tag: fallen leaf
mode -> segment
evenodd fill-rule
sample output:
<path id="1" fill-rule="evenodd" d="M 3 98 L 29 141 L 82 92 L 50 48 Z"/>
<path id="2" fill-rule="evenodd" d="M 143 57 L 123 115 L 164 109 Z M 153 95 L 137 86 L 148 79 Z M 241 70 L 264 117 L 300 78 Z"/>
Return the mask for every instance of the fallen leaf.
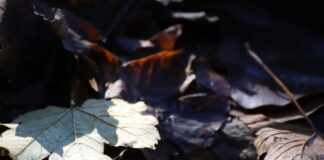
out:
<path id="1" fill-rule="evenodd" d="M 70 28 L 79 34 L 85 39 L 90 41 L 93 42 L 101 40 L 102 36 L 102 34 L 97 29 L 97 28 L 83 19 L 74 15 L 72 12 L 68 11 L 64 11 L 64 14 L 68 23 Z"/>
<path id="2" fill-rule="evenodd" d="M 252 153 L 255 151 L 252 148 L 250 152 L 246 150 L 249 146 L 251 142 L 254 138 L 252 136 L 252 130 L 246 126 L 243 122 L 238 119 L 234 118 L 228 118 L 220 130 L 215 135 L 215 137 L 217 137 L 216 141 L 213 146 L 212 149 L 219 159 L 241 159 L 248 160 L 256 159 L 256 155 Z"/>
<path id="3" fill-rule="evenodd" d="M 104 97 L 105 92 L 107 88 L 110 83 L 114 83 L 119 77 L 116 75 L 117 69 L 122 63 L 120 59 L 112 53 L 106 49 L 90 41 L 97 41 L 101 39 L 101 35 L 97 29 L 94 26 L 80 18 L 75 16 L 70 12 L 63 9 L 56 8 L 52 8 L 46 3 L 36 0 L 35 0 L 33 5 L 35 14 L 42 17 L 44 21 L 48 23 L 53 31 L 57 36 L 61 38 L 63 45 L 65 49 L 74 53 L 80 52 L 84 55 L 88 56 L 97 64 L 95 71 L 98 72 L 98 81 L 99 85 L 97 91 L 99 93 L 100 97 Z M 79 87 L 83 85 L 87 86 L 87 82 L 82 82 L 82 84 L 78 84 Z M 88 90 L 92 95 L 92 92 L 88 86 Z M 86 95 L 90 93 L 82 92 Z M 77 97 L 83 94 L 79 94 L 75 97 Z M 82 87 L 78 89 L 86 89 Z M 81 100 L 78 101 L 82 102 Z"/>
<path id="4" fill-rule="evenodd" d="M 177 51 L 164 51 L 141 59 L 135 60 L 125 64 L 121 69 L 121 75 L 122 79 L 132 93 L 136 98 L 143 98 L 148 101 L 160 101 L 163 99 L 171 96 L 178 92 L 180 87 L 188 76 L 186 72 L 188 64 L 190 64 L 190 55 L 179 50 Z"/>
<path id="5" fill-rule="evenodd" d="M 34 0 L 33 3 L 34 14 L 43 18 L 44 21 L 47 22 L 53 31 L 58 37 L 62 39 L 63 47 L 64 45 L 65 49 L 72 52 L 81 51 L 86 52 L 84 53 L 89 53 L 91 49 L 90 44 L 91 46 L 91 42 L 85 39 L 81 35 L 71 28 L 69 24 L 67 19 L 67 15 L 71 16 L 71 14 L 66 14 L 68 13 L 68 12 L 62 9 L 55 8 L 51 8 L 47 3 L 37 0 Z"/>
<path id="6" fill-rule="evenodd" d="M 284 106 L 265 106 L 247 110 L 237 108 L 237 110 L 233 108 L 230 112 L 230 114 L 238 118 L 244 122 L 247 125 L 252 128 L 257 128 L 269 125 L 275 123 L 283 123 L 299 119 L 303 119 L 304 118 L 298 111 L 293 103 L 290 103 Z M 314 113 L 324 106 L 324 94 L 322 93 L 311 93 L 313 94 L 308 94 L 298 99 L 299 104 L 301 105 L 305 112 L 308 116 Z"/>
<path id="7" fill-rule="evenodd" d="M 91 43 L 91 51 L 89 55 L 90 58 L 97 64 L 99 68 L 101 73 L 103 73 L 104 78 L 105 82 L 111 82 L 116 80 L 119 76 L 116 76 L 118 67 L 121 67 L 122 63 L 122 61 L 116 56 L 111 52 L 104 48 L 98 45 L 93 43 L 92 45 Z"/>
<path id="8" fill-rule="evenodd" d="M 132 58 L 141 58 L 150 55 L 150 54 L 159 52 L 164 51 L 171 51 L 175 49 L 176 41 L 181 35 L 182 33 L 182 26 L 180 25 L 173 25 L 160 32 L 156 34 L 150 38 L 145 40 L 141 40 L 124 37 L 118 37 L 117 40 L 118 43 L 121 48 L 129 53 Z"/>
<path id="9" fill-rule="evenodd" d="M 91 46 L 91 50 L 89 54 L 89 58 L 90 58 L 96 63 L 99 81 L 98 91 L 100 96 L 104 97 L 106 92 L 112 84 L 117 82 L 120 77 L 118 73 L 119 68 L 122 66 L 122 61 L 116 56 L 112 53 L 106 49 L 94 43 L 93 43 L 89 46 Z"/>
<path id="10" fill-rule="evenodd" d="M 130 104 L 122 100 L 116 99 L 110 101 L 102 100 L 87 100 L 81 107 L 59 108 L 61 107 L 50 106 L 44 109 L 30 112 L 18 117 L 13 123 L 19 125 L 5 125 L 10 129 L 4 132 L 0 138 L 0 145 L 10 151 L 10 157 L 17 160 L 36 159 L 43 159 L 49 155 L 49 160 L 64 159 L 82 159 L 86 160 L 99 159 L 111 159 L 103 153 L 104 147 L 104 143 L 114 146 L 126 146 L 136 148 L 154 148 L 154 146 L 160 138 L 157 130 L 155 126 L 158 122 L 154 117 L 147 115 L 143 115 L 140 113 L 146 109 L 146 105 L 141 102 Z"/>
<path id="11" fill-rule="evenodd" d="M 99 92 L 98 75 L 97 66 L 94 61 L 93 62 L 90 58 L 83 55 L 79 53 L 75 53 L 76 62 L 75 67 L 75 73 L 72 82 L 71 93 L 72 91 L 72 100 L 73 98 L 75 104 L 77 105 L 81 105 L 82 103 L 88 99 L 95 98 L 99 98 Z"/>
<path id="12" fill-rule="evenodd" d="M 256 133 L 257 137 L 254 142 L 254 146 L 256 147 L 257 151 L 258 157 L 264 156 L 264 160 L 285 160 L 289 159 L 293 160 L 295 159 L 310 160 L 319 160 L 324 159 L 324 140 L 320 136 L 312 137 L 306 134 L 298 133 L 287 130 L 282 130 L 271 128 L 263 128 Z"/>
<path id="13" fill-rule="evenodd" d="M 158 105 L 155 109 L 155 113 L 158 113 L 157 116 L 160 121 L 159 128 L 166 139 L 170 140 L 174 144 L 180 147 L 182 151 L 186 152 L 190 152 L 211 147 L 218 138 L 215 134 L 219 130 L 226 118 L 228 104 L 227 100 L 217 96 L 208 95 L 204 94 L 196 94 L 191 96 L 190 95 L 183 97 L 179 98 L 178 103 L 173 105 L 169 104 L 166 106 L 162 105 Z"/>
<path id="14" fill-rule="evenodd" d="M 216 94 L 222 97 L 229 97 L 231 93 L 231 87 L 229 83 L 224 76 L 212 70 L 209 64 L 207 63 L 209 62 L 206 58 L 200 57 L 194 61 L 193 69 L 198 83 L 199 84 L 211 90 Z"/>
<path id="15" fill-rule="evenodd" d="M 261 106 L 271 105 L 282 106 L 289 104 L 290 100 L 280 88 L 264 70 L 246 53 L 246 49 L 242 46 L 245 42 L 249 42 L 252 48 L 272 70 L 287 86 L 291 91 L 296 99 L 308 93 L 324 91 L 323 79 L 324 75 L 318 68 L 322 68 L 323 62 L 322 45 L 323 41 L 316 38 L 315 34 L 308 32 L 312 27 L 304 25 L 291 21 L 298 13 L 299 7 L 305 9 L 303 5 L 299 4 L 294 5 L 293 17 L 286 17 L 282 19 L 287 12 L 283 10 L 282 14 L 276 11 L 279 7 L 271 2 L 267 5 L 260 7 L 258 11 L 251 9 L 259 5 L 251 2 L 244 5 L 234 2 L 225 1 L 222 3 L 231 6 L 237 6 L 234 10 L 224 10 L 224 14 L 230 13 L 229 17 L 224 18 L 221 24 L 221 35 L 219 53 L 217 56 L 221 62 L 225 64 L 228 72 L 228 78 L 232 88 L 231 97 L 240 105 L 245 108 L 255 108 Z M 316 17 L 307 15 L 303 23 L 311 19 Z M 311 6 L 315 7 L 316 3 Z M 318 15 L 323 14 L 321 11 Z M 304 14 L 297 16 L 305 16 Z M 286 24 L 282 23 L 285 20 Z M 250 16 L 245 17 L 246 14 Z"/>

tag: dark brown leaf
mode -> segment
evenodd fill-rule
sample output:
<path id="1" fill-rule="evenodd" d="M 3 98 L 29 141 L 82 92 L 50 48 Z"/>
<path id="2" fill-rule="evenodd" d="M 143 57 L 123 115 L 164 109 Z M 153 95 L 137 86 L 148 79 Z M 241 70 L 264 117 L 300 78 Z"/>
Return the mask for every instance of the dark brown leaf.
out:
<path id="1" fill-rule="evenodd" d="M 91 59 L 81 54 L 76 54 L 76 69 L 72 84 L 72 97 L 76 105 L 80 105 L 85 101 L 88 99 L 93 98 L 99 98 L 99 92 L 98 77 L 97 66 Z"/>

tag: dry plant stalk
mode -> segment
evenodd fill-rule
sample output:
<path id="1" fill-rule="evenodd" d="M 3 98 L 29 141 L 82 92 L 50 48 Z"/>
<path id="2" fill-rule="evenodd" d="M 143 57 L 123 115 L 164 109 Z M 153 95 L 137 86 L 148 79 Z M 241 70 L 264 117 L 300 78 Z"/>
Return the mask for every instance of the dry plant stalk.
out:
<path id="1" fill-rule="evenodd" d="M 300 113 L 306 120 L 310 126 L 313 132 L 313 135 L 307 140 L 306 140 L 304 145 L 303 146 L 303 147 L 300 159 L 304 158 L 303 157 L 303 154 L 306 146 L 310 141 L 318 136 L 316 127 L 315 126 L 299 103 L 294 97 L 292 93 L 288 88 L 280 79 L 263 61 L 251 48 L 248 42 L 243 45 L 245 45 L 247 52 L 271 77 L 279 86 L 285 93 L 292 102 L 297 109 Z"/>

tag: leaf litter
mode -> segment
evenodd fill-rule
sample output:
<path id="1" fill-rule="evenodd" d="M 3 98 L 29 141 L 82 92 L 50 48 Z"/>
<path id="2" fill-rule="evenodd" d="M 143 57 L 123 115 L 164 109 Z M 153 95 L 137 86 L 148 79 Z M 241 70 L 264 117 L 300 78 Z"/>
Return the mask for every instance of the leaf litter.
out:
<path id="1" fill-rule="evenodd" d="M 229 1 L 155 1 L 141 0 L 136 3 L 111 0 L 48 1 L 32 0 L 17 0 L 17 2 L 9 1 L 6 7 L 1 25 L 3 46 L 0 57 L 0 84 L 2 89 L 0 93 L 0 106 L 3 113 L 2 119 L 7 122 L 26 112 L 52 105 L 68 107 L 71 97 L 78 106 L 92 98 L 120 98 L 130 102 L 145 101 L 148 105 L 147 113 L 155 116 L 159 121 L 158 127 L 163 142 L 157 146 L 157 150 L 142 150 L 146 159 L 159 159 L 162 153 L 164 159 L 180 158 L 187 159 L 198 159 L 202 157 L 209 159 L 255 159 L 256 155 L 249 143 L 253 141 L 252 130 L 272 124 L 301 123 L 297 119 L 302 119 L 288 98 L 270 78 L 245 54 L 242 45 L 248 40 L 261 56 L 287 85 L 308 115 L 322 113 L 323 86 L 322 73 L 317 71 L 323 59 L 320 47 L 320 42 L 314 35 L 303 31 L 315 29 L 302 23 L 284 20 L 288 25 L 281 25 L 284 16 L 277 16 L 256 10 L 252 10 L 248 7 L 265 8 L 249 1 L 245 5 Z M 255 15 L 262 15 L 263 20 L 271 19 L 266 28 Z M 30 32 L 22 32 L 19 23 L 26 20 L 30 22 L 23 26 Z M 314 123 L 319 128 L 320 122 L 315 119 Z M 14 25 L 17 32 L 11 32 Z M 297 2 L 293 9 L 300 7 Z M 290 26 L 299 26 L 293 30 Z M 47 41 L 42 41 L 43 37 L 47 37 Z M 302 14 L 301 20 L 306 21 Z M 272 7 L 281 5 L 267 5 Z M 30 59 L 25 57 L 39 57 Z"/>

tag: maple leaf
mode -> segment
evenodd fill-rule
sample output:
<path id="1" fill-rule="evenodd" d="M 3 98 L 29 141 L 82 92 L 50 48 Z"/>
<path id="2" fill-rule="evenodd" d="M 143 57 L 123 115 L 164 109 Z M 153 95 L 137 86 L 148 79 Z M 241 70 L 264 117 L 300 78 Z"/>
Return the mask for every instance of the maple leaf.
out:
<path id="1" fill-rule="evenodd" d="M 153 148 L 160 138 L 158 131 L 155 127 L 159 122 L 153 116 L 147 115 L 143 115 L 140 113 L 146 109 L 146 105 L 142 102 L 131 104 L 119 99 L 112 99 L 111 101 L 103 100 L 88 100 L 80 107 L 63 108 L 54 106 L 50 106 L 44 109 L 30 112 L 17 118 L 14 122 L 17 125 L 11 124 L 3 124 L 11 129 L 3 133 L 0 139 L 0 146 L 9 150 L 10 157 L 16 160 L 40 160 L 49 157 L 49 160 L 59 160 L 63 159 L 68 160 L 72 159 L 87 160 L 93 159 L 104 160 L 111 158 L 103 154 L 104 147 L 104 143 L 114 146 L 124 146 L 136 148 Z"/>

